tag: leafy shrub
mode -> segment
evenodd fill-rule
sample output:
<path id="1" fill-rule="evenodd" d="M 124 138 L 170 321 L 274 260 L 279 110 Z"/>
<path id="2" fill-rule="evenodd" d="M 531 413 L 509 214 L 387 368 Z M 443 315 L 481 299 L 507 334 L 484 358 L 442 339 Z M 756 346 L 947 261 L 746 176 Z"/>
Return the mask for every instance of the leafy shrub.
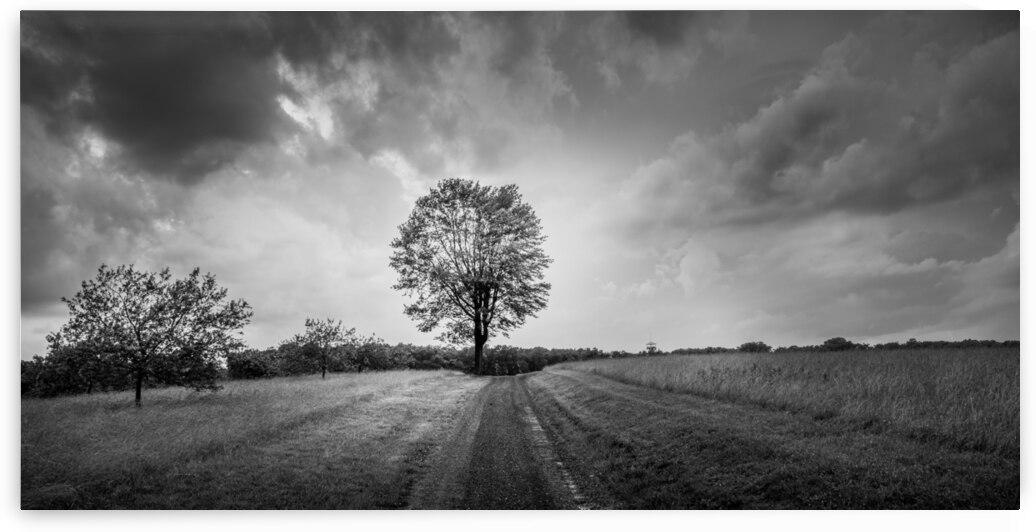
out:
<path id="1" fill-rule="evenodd" d="M 742 352 L 756 352 L 767 353 L 771 352 L 772 348 L 768 345 L 763 342 L 759 341 L 752 342 L 747 342 L 739 346 L 738 350 Z"/>

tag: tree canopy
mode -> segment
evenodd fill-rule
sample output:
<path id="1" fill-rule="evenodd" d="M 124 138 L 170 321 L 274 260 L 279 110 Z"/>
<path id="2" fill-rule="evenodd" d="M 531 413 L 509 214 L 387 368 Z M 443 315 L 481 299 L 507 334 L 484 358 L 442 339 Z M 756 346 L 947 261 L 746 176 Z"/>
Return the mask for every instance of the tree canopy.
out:
<path id="1" fill-rule="evenodd" d="M 296 337 L 292 340 L 300 345 L 312 345 L 318 352 L 320 363 L 322 378 L 326 378 L 330 353 L 331 349 L 347 344 L 355 338 L 355 328 L 345 329 L 340 320 L 336 322 L 330 318 L 322 320 L 307 318 L 305 322 L 305 333 Z"/>
<path id="2" fill-rule="evenodd" d="M 47 338 L 52 354 L 73 345 L 80 353 L 88 353 L 92 368 L 103 368 L 105 373 L 122 375 L 133 380 L 136 389 L 135 404 L 141 406 L 141 386 L 147 381 L 197 388 L 217 388 L 216 381 L 221 360 L 229 352 L 243 347 L 243 343 L 234 333 L 247 324 L 252 314 L 250 307 L 244 300 L 226 301 L 227 290 L 218 286 L 212 274 L 201 275 L 197 267 L 183 279 L 173 279 L 168 268 L 158 272 L 137 271 L 132 264 L 112 269 L 102 264 L 95 279 L 84 281 L 81 290 L 71 298 L 61 298 L 70 311 L 70 320 Z"/>
<path id="3" fill-rule="evenodd" d="M 754 341 L 750 342 L 745 342 L 738 347 L 738 351 L 743 352 L 764 353 L 768 353 L 772 351 L 772 347 L 761 341 Z"/>
<path id="4" fill-rule="evenodd" d="M 473 340 L 475 348 L 475 371 L 483 371 L 483 346 L 496 332 L 505 336 L 545 307 L 551 285 L 543 280 L 546 268 L 552 261 L 541 248 L 545 240 L 539 219 L 529 205 L 524 203 L 516 185 L 493 187 L 462 179 L 448 179 L 440 182 L 426 195 L 418 199 L 407 221 L 399 227 L 400 235 L 390 243 L 394 249 L 390 263 L 399 275 L 395 288 L 416 299 L 405 307 L 405 313 L 417 322 L 420 330 L 426 332 L 442 327 L 441 340 L 457 343 Z"/>

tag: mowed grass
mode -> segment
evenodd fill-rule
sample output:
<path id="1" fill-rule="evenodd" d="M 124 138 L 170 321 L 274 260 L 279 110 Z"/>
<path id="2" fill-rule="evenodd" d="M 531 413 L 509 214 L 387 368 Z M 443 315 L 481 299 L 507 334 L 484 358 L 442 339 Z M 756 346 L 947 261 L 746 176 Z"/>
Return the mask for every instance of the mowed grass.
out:
<path id="1" fill-rule="evenodd" d="M 964 449 L 981 450 L 1011 457 L 1019 455 L 1020 403 L 1019 348 L 984 348 L 904 351 L 797 352 L 758 354 L 677 355 L 565 363 L 554 367 L 589 372 L 622 382 L 675 392 L 811 415 L 818 420 L 834 418 L 862 422 L 919 438 L 944 441 Z"/>
<path id="2" fill-rule="evenodd" d="M 332 374 L 322 381 L 319 376 L 252 381 L 231 381 L 219 392 L 195 392 L 177 388 L 145 390 L 142 408 L 134 408 L 132 393 L 95 394 L 53 399 L 22 401 L 22 508 L 392 508 L 405 506 L 407 491 L 422 468 L 422 462 L 467 396 L 485 383 L 453 371 L 395 371 L 364 374 Z"/>

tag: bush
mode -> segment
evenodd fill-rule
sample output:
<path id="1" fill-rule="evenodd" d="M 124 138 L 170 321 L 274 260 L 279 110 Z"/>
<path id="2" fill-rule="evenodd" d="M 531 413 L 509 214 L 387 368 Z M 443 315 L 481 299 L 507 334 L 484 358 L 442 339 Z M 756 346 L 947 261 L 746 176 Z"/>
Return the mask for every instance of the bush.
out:
<path id="1" fill-rule="evenodd" d="M 31 361 L 21 361 L 21 395 L 32 397 L 49 397 L 85 393 L 90 393 L 96 390 L 121 390 L 129 388 L 132 382 L 126 375 L 117 371 L 109 357 L 102 353 L 79 346 L 53 346 L 46 357 L 35 355 Z"/>
<path id="2" fill-rule="evenodd" d="M 279 375 L 275 358 L 270 351 L 259 351 L 251 349 L 242 352 L 229 354 L 227 358 L 227 374 L 229 379 L 252 379 L 273 377 Z"/>
<path id="3" fill-rule="evenodd" d="M 755 341 L 753 342 L 747 342 L 739 346 L 738 350 L 742 352 L 769 353 L 773 349 L 768 345 L 763 342 L 759 341 Z"/>

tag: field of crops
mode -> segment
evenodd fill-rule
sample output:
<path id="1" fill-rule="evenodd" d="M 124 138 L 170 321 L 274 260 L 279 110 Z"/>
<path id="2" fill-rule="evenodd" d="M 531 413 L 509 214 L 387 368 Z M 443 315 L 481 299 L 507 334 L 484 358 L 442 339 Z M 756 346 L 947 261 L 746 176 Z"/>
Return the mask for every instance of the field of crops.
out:
<path id="1" fill-rule="evenodd" d="M 554 367 L 590 372 L 623 382 L 767 408 L 811 414 L 816 419 L 840 418 L 871 424 L 920 438 L 944 441 L 959 447 L 1016 457 L 1019 453 L 1020 405 L 1019 356 L 1018 348 L 985 348 L 977 349 L 769 353 L 759 354 L 676 355 L 567 363 Z"/>

